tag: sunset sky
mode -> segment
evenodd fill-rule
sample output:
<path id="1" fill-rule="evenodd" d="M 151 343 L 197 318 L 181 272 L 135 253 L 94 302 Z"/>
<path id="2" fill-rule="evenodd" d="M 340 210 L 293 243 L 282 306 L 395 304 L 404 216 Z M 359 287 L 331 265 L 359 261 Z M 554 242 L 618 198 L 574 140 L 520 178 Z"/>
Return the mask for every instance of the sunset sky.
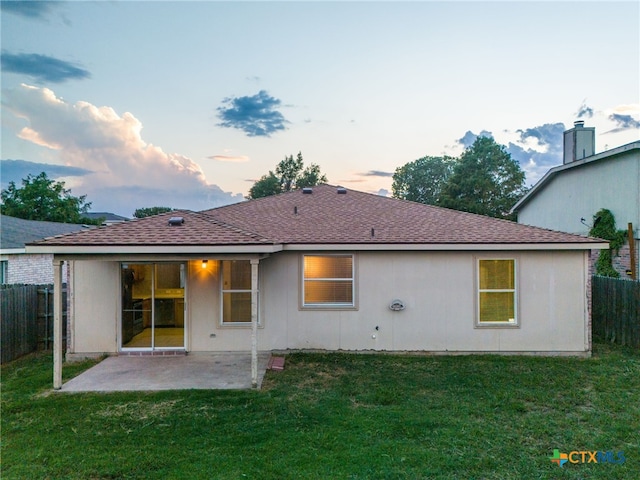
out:
<path id="1" fill-rule="evenodd" d="M 2 184 L 44 171 L 93 203 L 92 210 L 130 216 L 137 207 L 163 206 L 199 210 L 242 200 L 254 181 L 288 155 L 301 151 L 306 162 L 319 164 L 330 183 L 379 194 L 390 193 L 394 169 L 425 155 L 459 155 L 479 134 L 490 135 L 505 146 L 526 172 L 529 185 L 562 160 L 562 132 L 579 119 L 595 129 L 597 152 L 640 140 L 640 2 L 427 1 L 399 2 L 243 2 L 187 1 L 23 2 L 3 1 L 1 14 L 2 42 Z"/>

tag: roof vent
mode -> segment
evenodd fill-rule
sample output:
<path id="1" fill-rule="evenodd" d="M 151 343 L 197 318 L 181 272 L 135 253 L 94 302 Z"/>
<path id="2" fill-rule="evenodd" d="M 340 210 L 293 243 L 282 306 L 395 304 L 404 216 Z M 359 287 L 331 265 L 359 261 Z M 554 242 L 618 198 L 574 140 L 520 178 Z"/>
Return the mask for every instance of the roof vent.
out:
<path id="1" fill-rule="evenodd" d="M 168 221 L 168 225 L 171 226 L 179 226 L 183 224 L 184 224 L 184 218 L 182 217 L 171 217 Z"/>
<path id="2" fill-rule="evenodd" d="M 305 187 L 302 189 L 302 193 L 305 194 L 312 194 L 313 190 L 311 187 Z"/>
<path id="3" fill-rule="evenodd" d="M 337 194 L 346 194 L 347 192 L 346 188 L 342 187 L 337 187 Z"/>

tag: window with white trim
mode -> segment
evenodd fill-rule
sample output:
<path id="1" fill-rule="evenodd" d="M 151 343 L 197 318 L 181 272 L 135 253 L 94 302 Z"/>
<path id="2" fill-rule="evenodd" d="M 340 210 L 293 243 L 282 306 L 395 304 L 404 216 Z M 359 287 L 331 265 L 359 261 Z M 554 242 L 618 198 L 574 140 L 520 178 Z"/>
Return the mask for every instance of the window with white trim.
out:
<path id="1" fill-rule="evenodd" d="M 478 259 L 477 272 L 478 270 L 477 324 L 489 326 L 517 326 L 517 296 L 516 273 L 516 259 Z"/>
<path id="2" fill-rule="evenodd" d="M 352 254 L 337 255 L 303 255 L 302 307 L 332 308 L 355 307 L 354 296 L 354 258 Z"/>
<path id="3" fill-rule="evenodd" d="M 221 281 L 222 313 L 222 324 L 233 325 L 251 323 L 251 265 L 249 260 L 223 260 L 221 263 Z"/>

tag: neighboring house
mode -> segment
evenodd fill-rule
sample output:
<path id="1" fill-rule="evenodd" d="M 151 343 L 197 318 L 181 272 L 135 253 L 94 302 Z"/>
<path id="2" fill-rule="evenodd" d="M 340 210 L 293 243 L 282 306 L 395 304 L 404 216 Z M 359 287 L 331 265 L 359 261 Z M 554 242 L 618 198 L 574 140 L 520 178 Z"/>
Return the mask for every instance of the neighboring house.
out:
<path id="1" fill-rule="evenodd" d="M 32 253 L 55 254 L 54 262 L 67 261 L 73 264 L 74 312 L 70 320 L 67 359 L 108 354 L 163 354 L 227 351 L 263 351 L 283 350 L 412 351 L 443 353 L 479 352 L 560 355 L 589 355 L 591 347 L 590 322 L 587 303 L 589 251 L 609 246 L 600 240 L 521 225 L 517 223 L 324 185 L 198 212 L 178 211 L 33 243 L 26 248 Z M 59 370 L 63 355 L 60 349 L 54 356 Z M 56 309 L 57 330 L 62 317 Z"/>
<path id="2" fill-rule="evenodd" d="M 592 224 L 594 215 L 601 209 L 606 208 L 614 214 L 618 230 L 627 230 L 628 223 L 632 224 L 633 234 L 635 241 L 636 272 L 639 272 L 640 224 L 640 141 L 595 154 L 595 133 L 594 128 L 583 127 L 583 122 L 578 121 L 573 128 L 564 133 L 564 154 L 563 165 L 551 168 L 513 208 L 511 212 L 516 212 L 519 223 L 582 235 L 587 235 Z M 626 271 L 631 269 L 628 243 L 621 249 L 619 257 L 614 258 L 614 266 L 624 277 Z"/>
<path id="3" fill-rule="evenodd" d="M 105 226 L 125 222 L 129 220 L 129 218 L 107 212 L 90 212 L 83 215 L 92 220 L 102 219 L 102 225 Z"/>
<path id="4" fill-rule="evenodd" d="M 0 272 L 2 284 L 53 284 L 53 254 L 26 254 L 25 249 L 25 244 L 48 237 L 66 234 L 88 229 L 85 225 L 41 221 L 27 220 L 4 215 L 0 215 Z"/>

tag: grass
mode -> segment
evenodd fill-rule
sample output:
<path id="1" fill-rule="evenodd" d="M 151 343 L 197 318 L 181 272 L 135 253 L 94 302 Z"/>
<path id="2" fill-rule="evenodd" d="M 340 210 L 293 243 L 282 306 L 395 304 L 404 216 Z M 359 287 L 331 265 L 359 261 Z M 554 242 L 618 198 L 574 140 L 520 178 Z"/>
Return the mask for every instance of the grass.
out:
<path id="1" fill-rule="evenodd" d="M 2 366 L 2 479 L 285 479 L 289 478 L 400 479 L 613 479 L 636 478 L 640 469 L 640 352 L 599 344 L 592 359 L 485 356 L 442 357 L 338 354 L 289 354 L 284 372 L 268 372 L 261 391 L 181 391 L 142 393 L 78 394 L 51 393 L 52 364 L 50 355 L 33 355 Z M 572 451 L 624 451 L 625 464 L 593 463 L 567 464 L 561 469 L 549 460 L 555 448 L 565 453 Z M 65 365 L 64 374 L 67 379 L 89 367 L 91 363 Z"/>

